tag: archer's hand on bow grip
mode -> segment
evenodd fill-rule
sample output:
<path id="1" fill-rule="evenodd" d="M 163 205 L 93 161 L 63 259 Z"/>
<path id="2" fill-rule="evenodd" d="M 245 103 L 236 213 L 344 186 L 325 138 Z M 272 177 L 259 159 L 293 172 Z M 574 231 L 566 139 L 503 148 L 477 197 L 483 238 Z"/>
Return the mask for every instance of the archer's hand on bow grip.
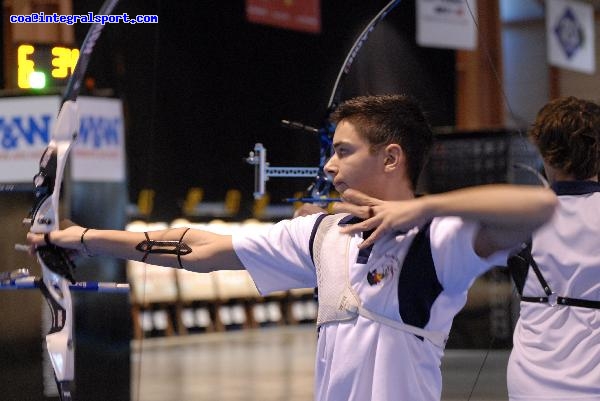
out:
<path id="1" fill-rule="evenodd" d="M 44 234 L 36 233 L 27 233 L 27 241 L 34 252 L 36 248 L 46 246 L 48 241 L 54 246 L 65 250 L 69 255 L 73 255 L 75 253 L 82 253 L 86 250 L 82 248 L 81 240 L 81 236 L 85 228 L 77 225 L 66 219 L 64 229 L 53 231 L 46 236 Z M 64 224 L 61 221 L 61 226 Z"/>

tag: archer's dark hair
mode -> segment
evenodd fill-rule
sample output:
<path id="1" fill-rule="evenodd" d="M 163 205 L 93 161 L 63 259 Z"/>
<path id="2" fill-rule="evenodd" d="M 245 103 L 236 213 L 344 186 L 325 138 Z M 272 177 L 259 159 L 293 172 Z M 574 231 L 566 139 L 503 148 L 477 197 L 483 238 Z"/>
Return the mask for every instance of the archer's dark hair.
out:
<path id="1" fill-rule="evenodd" d="M 331 115 L 331 122 L 336 123 L 345 120 L 353 124 L 359 133 L 371 146 L 372 152 L 383 146 L 395 143 L 401 146 L 407 161 L 407 170 L 413 189 L 416 188 L 418 178 L 430 152 L 433 141 L 433 133 L 421 109 L 414 99 L 404 95 L 380 95 L 376 96 L 362 96 L 351 99 L 341 104 Z"/>
<path id="2" fill-rule="evenodd" d="M 570 96 L 552 100 L 541 108 L 529 133 L 530 138 L 539 150 L 541 155 L 547 164 L 565 173 L 573 175 L 576 180 L 586 179 L 598 175 L 600 171 L 600 106 L 593 102 Z"/>

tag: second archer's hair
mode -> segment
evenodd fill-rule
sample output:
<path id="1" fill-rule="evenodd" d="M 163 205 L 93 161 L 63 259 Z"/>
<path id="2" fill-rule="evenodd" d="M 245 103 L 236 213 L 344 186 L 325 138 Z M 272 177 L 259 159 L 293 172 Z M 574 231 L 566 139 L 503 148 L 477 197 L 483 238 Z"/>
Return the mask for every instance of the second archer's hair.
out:
<path id="1" fill-rule="evenodd" d="M 570 96 L 556 99 L 549 102 L 541 108 L 529 133 L 530 138 L 537 147 L 541 155 L 547 164 L 565 173 L 573 175 L 575 179 L 581 180 L 596 176 L 600 173 L 600 104 Z"/>

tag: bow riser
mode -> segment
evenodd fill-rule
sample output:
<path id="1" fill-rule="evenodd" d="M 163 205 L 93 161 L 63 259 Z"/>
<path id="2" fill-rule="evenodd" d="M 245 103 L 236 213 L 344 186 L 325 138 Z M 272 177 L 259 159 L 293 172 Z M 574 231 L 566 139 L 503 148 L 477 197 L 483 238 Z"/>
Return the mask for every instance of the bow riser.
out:
<path id="1" fill-rule="evenodd" d="M 30 231 L 38 233 L 47 233 L 59 228 L 59 204 L 62 179 L 69 154 L 77 136 L 79 120 L 78 121 L 77 104 L 73 101 L 66 101 L 61 108 L 56 123 L 53 128 L 50 142 L 40 161 L 40 173 L 33 179 L 37 197 L 47 197 L 39 203 L 36 209 L 32 211 L 31 226 Z"/>

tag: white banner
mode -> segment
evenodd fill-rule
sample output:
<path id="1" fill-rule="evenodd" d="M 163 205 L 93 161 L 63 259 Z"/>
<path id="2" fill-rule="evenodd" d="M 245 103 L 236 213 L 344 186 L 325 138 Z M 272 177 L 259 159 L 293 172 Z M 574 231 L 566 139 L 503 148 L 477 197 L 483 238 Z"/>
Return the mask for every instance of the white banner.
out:
<path id="1" fill-rule="evenodd" d="M 417 28 L 416 41 L 420 46 L 470 50 L 476 49 L 477 43 L 477 31 L 475 22 L 477 21 L 477 0 L 468 0 L 468 4 L 462 0 L 460 1 L 436 0 L 418 0 L 416 4 L 416 22 Z"/>
<path id="2" fill-rule="evenodd" d="M 124 127 L 122 107 L 122 103 L 119 99 L 101 98 L 80 96 L 77 101 L 79 108 L 80 126 L 78 140 L 72 152 L 71 177 L 76 181 L 125 181 L 125 160 Z"/>
<path id="3" fill-rule="evenodd" d="M 60 103 L 60 98 L 56 96 L 40 96 L 38 97 L 17 97 L 0 99 L 0 182 L 6 183 L 33 182 L 33 176 L 39 171 L 39 161 L 51 135 L 51 128 L 55 121 Z"/>
<path id="4" fill-rule="evenodd" d="M 59 96 L 28 96 L 26 97 L 0 98 L 0 183 L 30 183 L 39 170 L 39 160 L 51 136 L 51 131 L 59 109 L 61 100 Z M 79 106 L 80 127 L 78 140 L 72 151 L 71 173 L 74 180 L 83 181 L 123 181 L 125 177 L 124 127 L 121 101 L 117 99 L 79 97 L 77 101 Z"/>
<path id="5" fill-rule="evenodd" d="M 595 50 L 594 15 L 593 6 L 579 1 L 567 0 L 546 0 L 546 30 L 549 64 L 559 67 L 585 73 L 591 74 L 595 73 Z"/>

